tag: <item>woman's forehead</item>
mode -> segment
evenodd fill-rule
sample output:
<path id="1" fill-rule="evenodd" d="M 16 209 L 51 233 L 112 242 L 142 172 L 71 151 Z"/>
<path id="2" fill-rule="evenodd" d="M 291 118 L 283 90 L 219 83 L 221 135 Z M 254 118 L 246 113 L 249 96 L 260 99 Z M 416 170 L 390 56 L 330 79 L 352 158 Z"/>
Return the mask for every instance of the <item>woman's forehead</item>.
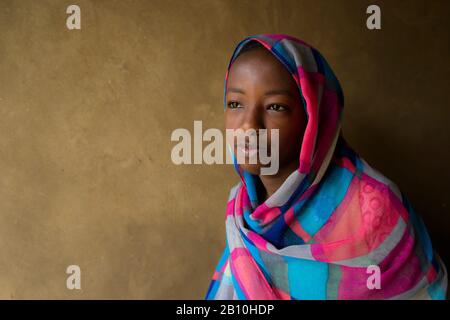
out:
<path id="1" fill-rule="evenodd" d="M 244 53 L 237 58 L 231 66 L 230 69 L 228 81 L 228 87 L 232 84 L 234 85 L 236 81 L 240 82 L 244 80 L 257 83 L 271 85 L 275 85 L 280 83 L 285 84 L 285 87 L 292 89 L 296 89 L 296 83 L 289 71 L 269 52 L 265 49 L 256 49 Z"/>

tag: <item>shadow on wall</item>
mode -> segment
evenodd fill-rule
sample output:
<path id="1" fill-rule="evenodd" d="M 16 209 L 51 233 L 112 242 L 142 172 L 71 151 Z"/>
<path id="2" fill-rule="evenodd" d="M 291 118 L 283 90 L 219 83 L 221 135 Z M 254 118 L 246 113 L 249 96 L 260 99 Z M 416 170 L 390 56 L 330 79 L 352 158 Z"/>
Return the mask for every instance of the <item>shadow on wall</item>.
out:
<path id="1" fill-rule="evenodd" d="M 354 149 L 358 153 L 373 167 L 395 183 L 401 191 L 410 201 L 415 211 L 421 216 L 425 223 L 435 251 L 439 254 L 448 268 L 450 264 L 450 249 L 448 245 L 450 241 L 448 230 L 448 212 L 447 201 L 448 193 L 445 185 L 441 185 L 440 181 L 449 181 L 448 172 L 441 172 L 442 168 L 446 168 L 445 159 L 449 157 L 442 154 L 443 150 L 432 144 L 423 143 L 414 139 L 414 135 L 406 134 L 392 134 L 397 128 L 395 121 L 393 131 L 382 129 L 382 127 L 391 125 L 386 123 L 382 125 L 365 116 L 353 117 L 347 113 L 344 118 L 348 117 L 347 121 L 351 123 L 351 128 L 345 131 L 344 135 Z M 435 159 L 433 165 L 428 160 L 434 156 L 423 157 L 420 155 L 434 155 Z M 419 127 L 416 135 L 421 136 Z M 406 121 L 403 126 L 409 126 Z M 438 182 L 436 177 L 440 177 Z"/>

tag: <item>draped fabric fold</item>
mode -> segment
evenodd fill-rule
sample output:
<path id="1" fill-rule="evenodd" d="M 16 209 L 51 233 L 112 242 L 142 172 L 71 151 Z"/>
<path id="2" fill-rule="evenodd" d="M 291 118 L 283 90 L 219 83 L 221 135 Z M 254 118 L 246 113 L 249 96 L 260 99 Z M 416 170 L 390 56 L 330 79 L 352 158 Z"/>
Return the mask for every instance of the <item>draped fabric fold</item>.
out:
<path id="1" fill-rule="evenodd" d="M 394 183 L 372 167 L 346 143 L 341 130 L 341 123 L 344 99 L 340 84 L 324 57 L 315 48 L 301 40 L 285 34 L 262 34 L 247 37 L 237 45 L 229 62 L 225 79 L 224 98 L 230 67 L 240 51 L 248 41 L 257 41 L 273 54 L 288 70 L 298 86 L 307 117 L 307 123 L 299 156 L 299 167 L 288 177 L 277 191 L 264 201 L 258 201 L 256 185 L 261 182 L 259 177 L 241 169 L 233 155 L 234 167 L 241 180 L 231 189 L 226 209 L 226 245 L 212 277 L 205 299 L 253 299 L 266 300 L 285 299 L 292 300 L 315 299 L 445 299 L 447 287 L 447 270 L 438 254 L 434 251 L 424 223 L 405 196 Z"/>

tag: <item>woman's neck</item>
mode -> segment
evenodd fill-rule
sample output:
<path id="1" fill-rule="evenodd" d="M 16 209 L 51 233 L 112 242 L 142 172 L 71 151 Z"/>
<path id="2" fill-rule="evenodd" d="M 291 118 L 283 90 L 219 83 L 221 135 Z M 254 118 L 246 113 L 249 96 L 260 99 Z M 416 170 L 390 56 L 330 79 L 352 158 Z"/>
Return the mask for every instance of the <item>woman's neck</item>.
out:
<path id="1" fill-rule="evenodd" d="M 288 165 L 284 166 L 280 169 L 276 175 L 259 175 L 262 184 L 258 184 L 257 189 L 258 197 L 260 204 L 267 200 L 270 196 L 274 194 L 284 182 L 292 173 L 294 171 L 299 167 L 299 163 L 294 161 Z"/>

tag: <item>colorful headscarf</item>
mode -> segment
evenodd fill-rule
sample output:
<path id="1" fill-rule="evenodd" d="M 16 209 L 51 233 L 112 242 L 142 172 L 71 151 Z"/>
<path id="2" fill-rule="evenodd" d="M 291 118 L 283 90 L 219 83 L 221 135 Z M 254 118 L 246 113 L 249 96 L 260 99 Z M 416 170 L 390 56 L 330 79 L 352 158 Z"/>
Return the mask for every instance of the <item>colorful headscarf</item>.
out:
<path id="1" fill-rule="evenodd" d="M 312 299 L 445 299 L 447 287 L 447 270 L 440 257 L 433 249 L 425 225 L 406 197 L 394 183 L 373 168 L 348 145 L 342 136 L 341 125 L 343 106 L 343 95 L 340 84 L 327 62 L 317 49 L 296 38 L 283 34 L 264 34 L 250 36 L 242 40 L 235 49 L 228 65 L 225 80 L 224 97 L 226 93 L 229 69 L 242 48 L 250 41 L 258 41 L 285 66 L 297 83 L 308 119 L 299 156 L 299 168 L 288 177 L 276 192 L 263 202 L 259 203 L 256 190 L 259 177 L 241 169 L 233 155 L 235 169 L 241 181 L 231 189 L 226 209 L 226 245 L 212 278 L 205 299 L 253 299 L 264 300 L 287 299 L 295 300 Z"/>

